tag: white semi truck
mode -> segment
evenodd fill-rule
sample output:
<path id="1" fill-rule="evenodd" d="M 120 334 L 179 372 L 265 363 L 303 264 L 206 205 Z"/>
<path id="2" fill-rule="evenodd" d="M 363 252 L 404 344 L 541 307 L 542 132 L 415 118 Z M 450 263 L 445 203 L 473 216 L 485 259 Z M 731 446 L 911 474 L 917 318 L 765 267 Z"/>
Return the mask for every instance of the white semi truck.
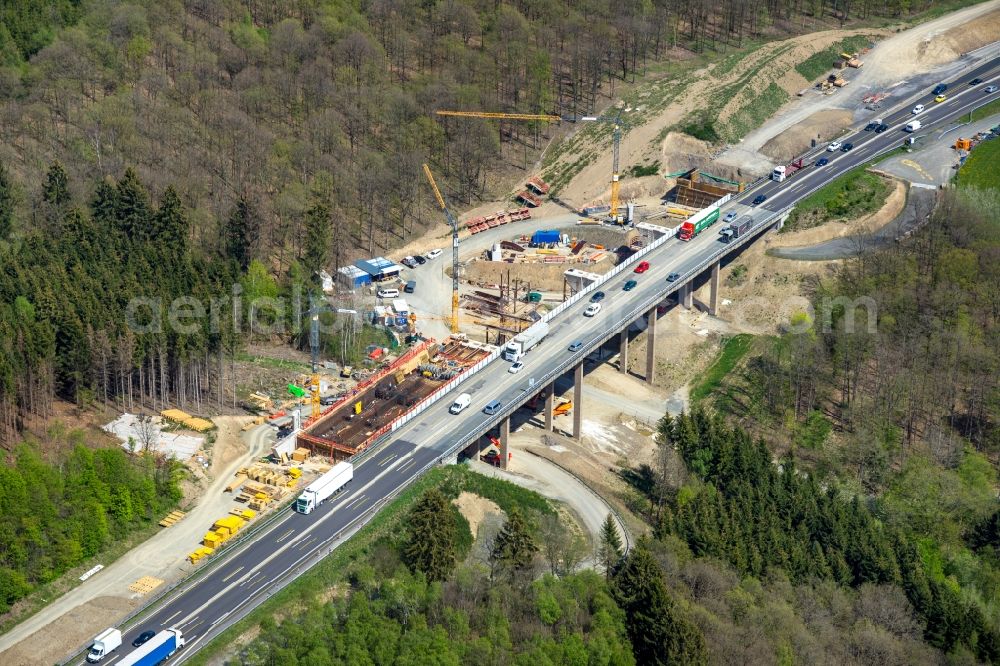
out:
<path id="1" fill-rule="evenodd" d="M 549 325 L 545 322 L 537 322 L 524 331 L 514 337 L 504 348 L 503 355 L 504 359 L 511 362 L 515 362 L 528 351 L 542 341 L 549 332 Z"/>
<path id="2" fill-rule="evenodd" d="M 297 512 L 304 514 L 309 514 L 324 501 L 345 487 L 353 478 L 353 464 L 346 462 L 340 462 L 308 486 L 299 496 L 296 500 L 294 507 Z"/>
<path id="3" fill-rule="evenodd" d="M 121 631 L 115 628 L 108 628 L 95 637 L 94 641 L 86 658 L 87 662 L 92 663 L 96 663 L 102 660 L 109 654 L 121 646 L 122 642 L 122 636 Z"/>

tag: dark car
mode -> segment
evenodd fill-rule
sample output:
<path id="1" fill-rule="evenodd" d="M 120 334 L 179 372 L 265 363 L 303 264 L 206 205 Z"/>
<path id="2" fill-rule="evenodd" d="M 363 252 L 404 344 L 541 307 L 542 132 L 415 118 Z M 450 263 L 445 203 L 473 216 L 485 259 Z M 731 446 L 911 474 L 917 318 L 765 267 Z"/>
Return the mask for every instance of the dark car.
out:
<path id="1" fill-rule="evenodd" d="M 824 157 L 817 160 L 815 166 L 820 167 L 827 165 L 829 163 L 829 159 Z"/>
<path id="2" fill-rule="evenodd" d="M 672 272 L 666 278 L 668 282 L 673 282 L 679 279 L 680 275 L 678 274 L 680 273 Z"/>
<path id="3" fill-rule="evenodd" d="M 604 299 L 605 295 L 604 291 L 597 291 L 591 296 L 590 301 L 593 303 L 599 302 Z"/>
<path id="4" fill-rule="evenodd" d="M 624 284 L 623 289 L 625 291 L 629 291 L 636 287 L 637 285 L 637 281 L 635 280 L 629 280 Z"/>
<path id="5" fill-rule="evenodd" d="M 336 402 L 337 396 L 333 395 L 326 396 L 321 396 L 320 401 L 321 406 L 327 406 L 331 405 Z"/>
<path id="6" fill-rule="evenodd" d="M 575 341 L 569 345 L 568 350 L 571 352 L 575 352 L 581 349 L 583 345 L 582 341 Z"/>
<path id="7" fill-rule="evenodd" d="M 939 95 L 945 92 L 948 88 L 947 84 L 941 83 L 933 88 L 932 93 L 934 95 Z"/>
<path id="8" fill-rule="evenodd" d="M 424 256 L 420 255 L 414 255 L 413 258 L 417 265 L 421 265 L 425 264 L 427 260 Z"/>
<path id="9" fill-rule="evenodd" d="M 977 77 L 977 78 L 972 79 L 969 83 L 969 85 L 977 85 L 981 83 L 982 83 L 982 79 Z"/>
<path id="10" fill-rule="evenodd" d="M 762 194 L 754 198 L 751 205 L 755 206 L 760 204 L 767 200 L 767 196 Z"/>
<path id="11" fill-rule="evenodd" d="M 142 645 L 149 640 L 155 636 L 156 632 L 151 630 L 147 630 L 139 634 L 136 638 L 132 643 L 132 647 L 138 647 Z"/>
<path id="12" fill-rule="evenodd" d="M 884 124 L 881 124 L 875 129 L 875 133 L 878 134 L 888 130 L 889 128 L 888 124 L 882 123 Z"/>
<path id="13" fill-rule="evenodd" d="M 853 147 L 854 147 L 852 143 L 848 142 L 849 143 L 844 143 L 841 148 L 841 151 L 846 153 L 853 149 Z"/>
<path id="14" fill-rule="evenodd" d="M 870 122 L 864 127 L 864 131 L 871 131 L 875 129 L 879 126 L 879 123 L 875 122 Z"/>

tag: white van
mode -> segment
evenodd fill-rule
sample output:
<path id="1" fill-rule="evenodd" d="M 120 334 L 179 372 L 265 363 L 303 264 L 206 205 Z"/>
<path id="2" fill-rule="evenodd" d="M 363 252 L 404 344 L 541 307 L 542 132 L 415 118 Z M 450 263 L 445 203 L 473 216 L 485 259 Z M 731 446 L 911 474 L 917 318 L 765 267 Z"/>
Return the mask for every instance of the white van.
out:
<path id="1" fill-rule="evenodd" d="M 457 397 L 455 401 L 449 409 L 449 412 L 453 414 L 458 414 L 471 404 L 471 395 L 467 393 L 462 393 Z"/>
<path id="2" fill-rule="evenodd" d="M 380 298 L 395 298 L 399 297 L 400 293 L 398 289 L 394 288 L 381 288 L 377 290 L 377 296 Z"/>
<path id="3" fill-rule="evenodd" d="M 922 127 L 922 123 L 918 120 L 914 120 L 906 124 L 905 129 L 906 132 L 913 132 L 918 130 Z"/>
<path id="4" fill-rule="evenodd" d="M 443 250 L 439 248 L 427 252 L 425 256 L 428 260 L 432 260 L 436 258 L 442 254 Z"/>

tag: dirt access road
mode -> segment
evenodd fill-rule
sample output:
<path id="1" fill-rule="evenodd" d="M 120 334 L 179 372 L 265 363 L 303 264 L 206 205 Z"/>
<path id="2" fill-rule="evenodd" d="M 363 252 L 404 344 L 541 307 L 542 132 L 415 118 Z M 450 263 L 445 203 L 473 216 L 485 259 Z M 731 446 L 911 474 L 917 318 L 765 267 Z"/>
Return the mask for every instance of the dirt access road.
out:
<path id="1" fill-rule="evenodd" d="M 143 603 L 143 597 L 127 587 L 144 576 L 154 576 L 168 585 L 182 578 L 192 567 L 185 559 L 215 520 L 225 515 L 233 504 L 232 496 L 223 492 L 236 470 L 267 451 L 271 444 L 273 429 L 263 426 L 241 434 L 240 427 L 249 417 L 223 417 L 214 419 L 219 428 L 206 485 L 199 493 L 197 505 L 177 524 L 158 533 L 80 585 L 56 600 L 0 637 L 0 664 L 7 666 L 29 666 L 58 661 L 106 627 L 116 625 L 129 613 Z M 58 640 L 54 640 L 50 627 L 58 626 Z"/>

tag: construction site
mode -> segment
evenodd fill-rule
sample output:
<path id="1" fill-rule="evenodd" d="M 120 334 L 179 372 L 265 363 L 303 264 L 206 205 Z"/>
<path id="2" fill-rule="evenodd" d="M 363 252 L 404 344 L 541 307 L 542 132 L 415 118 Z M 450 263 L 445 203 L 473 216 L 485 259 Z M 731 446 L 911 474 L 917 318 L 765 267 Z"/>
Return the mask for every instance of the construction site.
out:
<path id="1" fill-rule="evenodd" d="M 305 427 L 296 437 L 297 450 L 322 457 L 332 462 L 346 459 L 364 450 L 392 427 L 393 422 L 462 372 L 487 356 L 494 350 L 492 346 L 469 341 L 462 336 L 452 336 L 440 344 L 433 341 L 425 341 L 411 349 L 394 363 L 371 377 L 325 410 L 319 418 Z"/>

